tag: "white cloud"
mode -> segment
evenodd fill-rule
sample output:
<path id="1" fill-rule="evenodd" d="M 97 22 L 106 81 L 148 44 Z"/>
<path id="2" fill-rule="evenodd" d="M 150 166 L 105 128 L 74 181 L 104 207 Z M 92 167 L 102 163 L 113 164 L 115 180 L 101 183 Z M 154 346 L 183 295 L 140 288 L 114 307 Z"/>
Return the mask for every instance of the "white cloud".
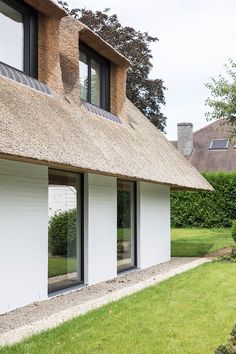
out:
<path id="1" fill-rule="evenodd" d="M 107 7 L 111 8 L 112 12 L 117 13 L 119 18 L 124 25 L 130 25 L 143 31 L 148 30 L 150 34 L 159 38 L 159 42 L 152 46 L 154 59 L 152 77 L 157 77 L 163 79 L 168 89 L 166 96 L 167 104 L 164 111 L 168 118 L 167 125 L 168 137 L 173 140 L 176 136 L 176 123 L 182 121 L 192 121 L 196 130 L 207 123 L 204 114 L 206 110 L 204 102 L 208 95 L 208 91 L 204 85 L 212 77 L 223 71 L 223 65 L 229 57 L 236 58 L 235 40 L 236 36 L 235 16 L 236 10 L 236 0 L 148 0 L 144 1 L 138 0 L 120 0 L 115 1 L 101 0 L 95 2 L 91 0 L 69 0 L 70 7 L 86 7 L 94 10 L 98 9 L 102 10 Z"/>

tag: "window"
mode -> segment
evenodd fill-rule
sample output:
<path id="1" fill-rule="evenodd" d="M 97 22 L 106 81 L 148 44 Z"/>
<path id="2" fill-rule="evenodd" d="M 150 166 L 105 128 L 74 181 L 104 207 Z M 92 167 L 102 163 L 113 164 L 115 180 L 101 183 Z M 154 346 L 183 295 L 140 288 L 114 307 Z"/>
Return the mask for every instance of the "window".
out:
<path id="1" fill-rule="evenodd" d="M 84 45 L 80 45 L 80 93 L 81 99 L 90 103 L 105 110 L 109 111 L 110 109 L 110 63 L 102 57 L 95 52 Z"/>
<path id="2" fill-rule="evenodd" d="M 62 171 L 50 170 L 49 173 L 48 207 L 49 205 L 48 216 L 48 277 L 48 290 L 51 292 L 76 285 L 82 282 L 83 278 L 83 273 L 82 269 L 83 265 L 82 210 L 82 175 Z"/>
<path id="3" fill-rule="evenodd" d="M 32 77 L 37 78 L 37 12 L 27 5 L 22 1 L 10 0 L 0 0 L 0 61 L 3 63 L 23 72 Z"/>
<path id="4" fill-rule="evenodd" d="M 225 139 L 215 139 L 211 141 L 209 149 L 212 150 L 219 150 L 228 149 L 229 141 Z"/>
<path id="5" fill-rule="evenodd" d="M 118 180 L 117 185 L 117 264 L 118 272 L 131 268 L 136 267 L 136 191 L 136 186 L 134 182 L 130 182 L 126 181 Z"/>

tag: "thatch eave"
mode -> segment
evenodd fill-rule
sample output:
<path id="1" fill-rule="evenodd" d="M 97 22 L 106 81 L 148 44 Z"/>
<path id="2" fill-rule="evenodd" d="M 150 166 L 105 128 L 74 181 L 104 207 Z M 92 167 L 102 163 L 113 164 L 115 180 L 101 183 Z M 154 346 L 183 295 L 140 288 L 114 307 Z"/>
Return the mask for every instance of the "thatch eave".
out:
<path id="1" fill-rule="evenodd" d="M 89 112 L 81 105 L 79 97 L 77 103 L 59 96 L 48 96 L 4 77 L 0 77 L 0 156 L 4 158 L 35 163 L 62 169 L 68 169 L 83 172 L 90 172 L 123 178 L 167 185 L 176 189 L 203 190 L 212 190 L 211 186 L 199 173 L 145 117 L 127 99 L 125 109 L 128 120 L 118 124 Z"/>

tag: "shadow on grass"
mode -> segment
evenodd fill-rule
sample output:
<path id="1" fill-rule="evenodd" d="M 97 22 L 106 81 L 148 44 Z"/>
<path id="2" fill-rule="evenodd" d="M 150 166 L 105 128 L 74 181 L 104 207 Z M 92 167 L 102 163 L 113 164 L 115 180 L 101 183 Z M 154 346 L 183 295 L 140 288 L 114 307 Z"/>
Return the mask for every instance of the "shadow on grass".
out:
<path id="1" fill-rule="evenodd" d="M 212 248 L 214 244 L 215 243 L 202 243 L 186 242 L 172 241 L 171 244 L 171 254 L 172 256 L 185 257 L 191 257 L 203 256 L 209 253 L 209 252 Z"/>

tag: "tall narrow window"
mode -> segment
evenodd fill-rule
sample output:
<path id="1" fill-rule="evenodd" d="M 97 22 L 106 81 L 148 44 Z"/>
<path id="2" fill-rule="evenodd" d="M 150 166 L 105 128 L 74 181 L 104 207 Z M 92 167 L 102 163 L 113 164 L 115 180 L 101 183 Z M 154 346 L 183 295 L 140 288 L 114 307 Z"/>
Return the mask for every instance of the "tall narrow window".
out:
<path id="1" fill-rule="evenodd" d="M 80 95 L 83 100 L 88 101 L 88 69 L 87 58 L 85 54 L 81 52 L 80 55 Z"/>
<path id="2" fill-rule="evenodd" d="M 122 271 L 136 266 L 136 241 L 135 218 L 135 183 L 126 181 L 118 180 L 117 185 L 117 265 L 118 271 Z"/>
<path id="3" fill-rule="evenodd" d="M 100 63 L 92 59 L 91 62 L 91 103 L 97 106 L 100 106 L 101 98 L 101 89 L 100 70 Z"/>
<path id="4" fill-rule="evenodd" d="M 18 0 L 0 0 L 0 61 L 35 78 L 37 77 L 37 12 L 29 6 L 24 1 Z"/>
<path id="5" fill-rule="evenodd" d="M 88 47 L 84 45 L 80 45 L 80 95 L 83 100 L 107 111 L 111 110 L 110 109 L 110 63 L 105 59 Z"/>
<path id="6" fill-rule="evenodd" d="M 49 237 L 48 272 L 48 284 L 49 292 L 55 291 L 64 288 L 74 286 L 82 281 L 82 260 L 81 227 L 82 222 L 81 213 L 81 176 L 73 173 L 50 170 L 49 175 Z"/>

